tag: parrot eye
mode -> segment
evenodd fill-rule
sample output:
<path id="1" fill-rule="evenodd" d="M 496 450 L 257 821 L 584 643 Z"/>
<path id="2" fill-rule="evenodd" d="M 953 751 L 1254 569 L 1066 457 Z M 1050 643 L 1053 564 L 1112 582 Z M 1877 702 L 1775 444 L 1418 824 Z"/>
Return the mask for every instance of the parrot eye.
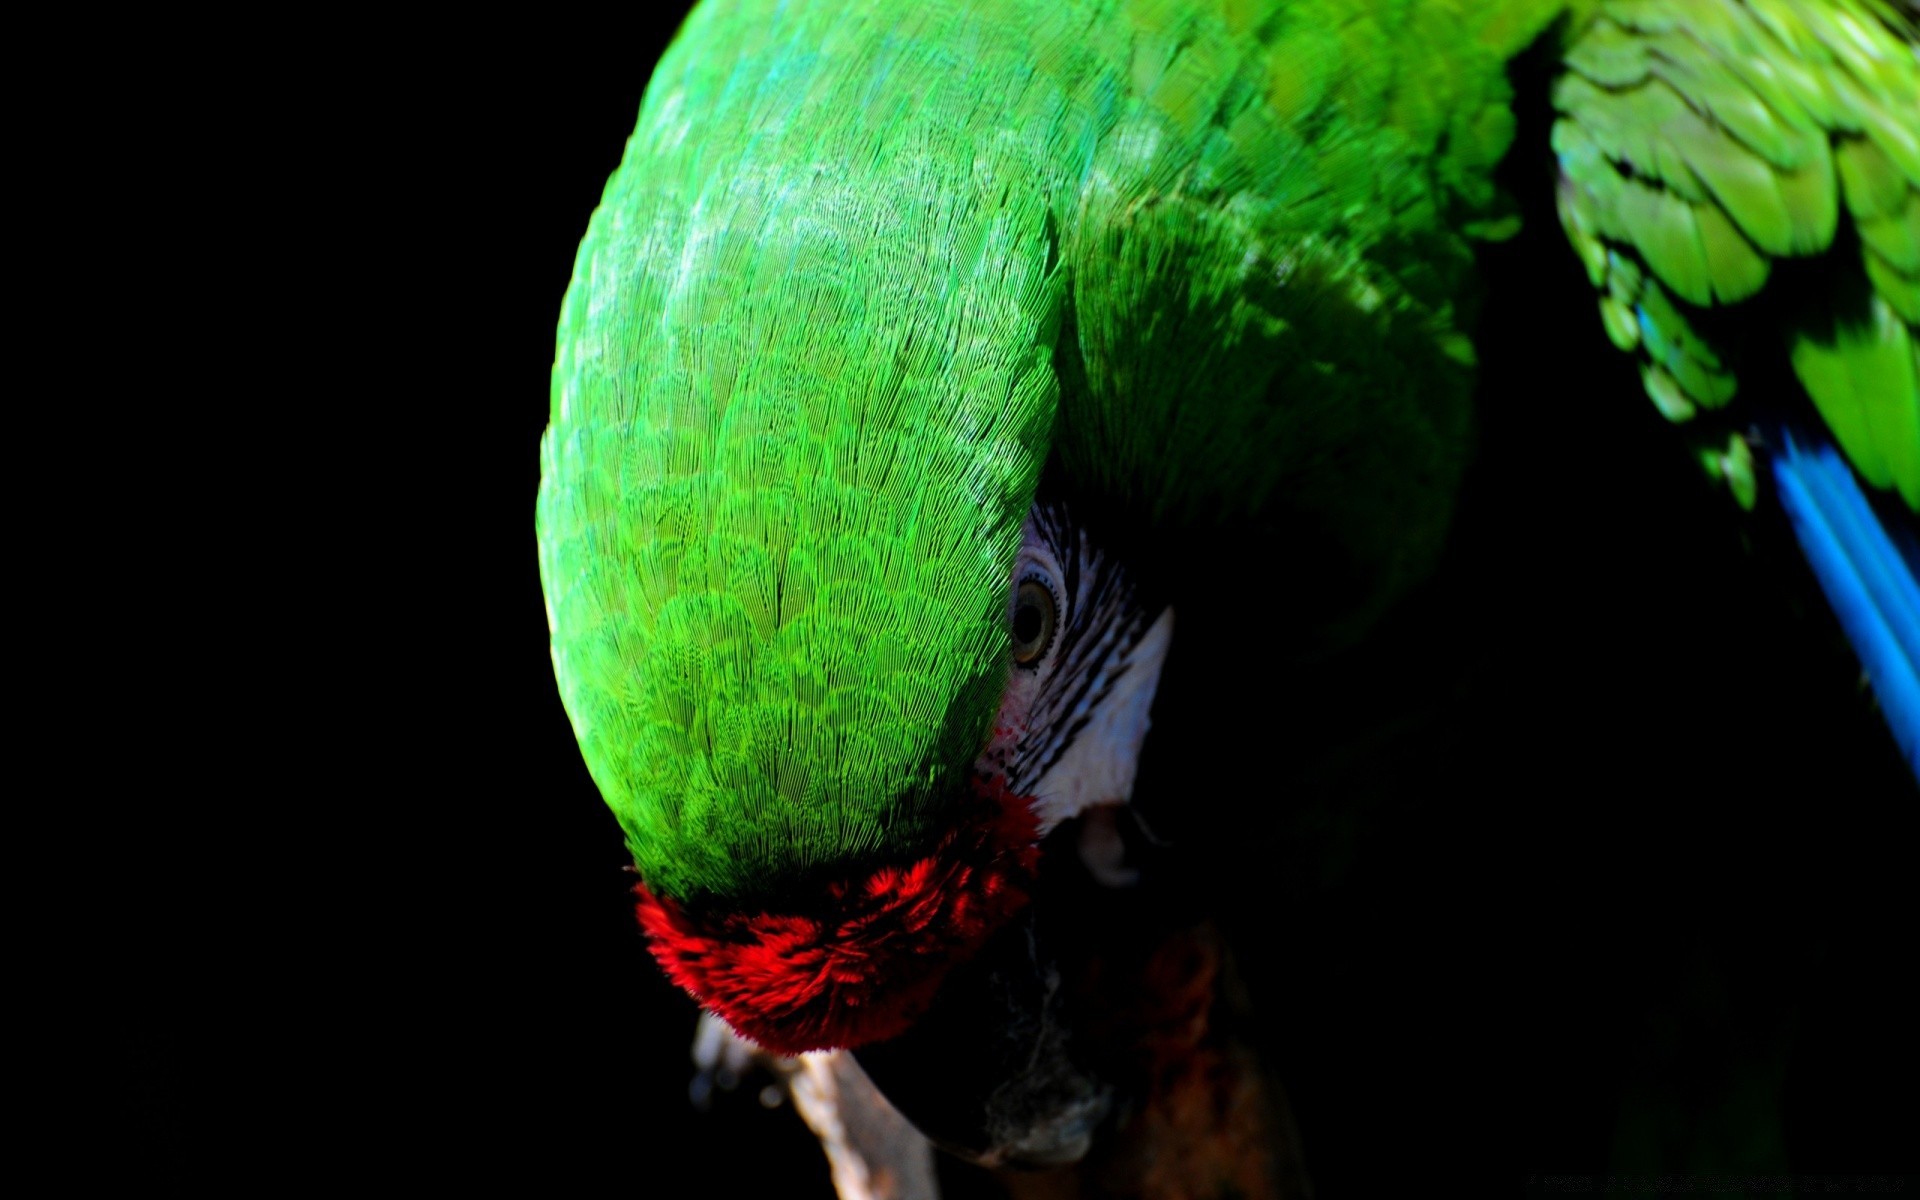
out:
<path id="1" fill-rule="evenodd" d="M 1012 620 L 1013 658 L 1020 666 L 1031 666 L 1039 660 L 1049 647 L 1054 635 L 1056 624 L 1056 602 L 1050 589 L 1040 579 L 1028 578 L 1020 583 L 1016 592 Z"/>

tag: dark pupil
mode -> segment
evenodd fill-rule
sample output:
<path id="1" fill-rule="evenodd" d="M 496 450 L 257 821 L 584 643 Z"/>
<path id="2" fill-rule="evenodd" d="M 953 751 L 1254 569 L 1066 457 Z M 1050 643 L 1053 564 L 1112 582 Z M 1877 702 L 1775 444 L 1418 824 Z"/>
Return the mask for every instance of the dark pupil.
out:
<path id="1" fill-rule="evenodd" d="M 1036 640 L 1040 634 L 1043 617 L 1036 604 L 1026 603 L 1018 606 L 1014 615 L 1013 630 L 1016 641 L 1022 645 L 1029 644 Z"/>

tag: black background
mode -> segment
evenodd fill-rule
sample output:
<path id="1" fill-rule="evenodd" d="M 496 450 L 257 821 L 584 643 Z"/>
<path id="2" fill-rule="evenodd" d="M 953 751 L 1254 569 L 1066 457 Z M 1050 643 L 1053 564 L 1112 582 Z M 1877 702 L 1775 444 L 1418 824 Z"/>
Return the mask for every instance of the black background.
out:
<path id="1" fill-rule="evenodd" d="M 80 1166 L 148 1181 L 358 1179 L 429 1185 L 579 1186 L 828 1195 L 826 1166 L 798 1121 L 742 1095 L 699 1115 L 685 1100 L 694 1008 L 654 970 L 631 920 L 621 837 L 586 776 L 552 685 L 531 520 L 555 319 L 576 247 L 675 21 L 631 16 L 574 27 L 469 26 L 356 41 L 242 158 L 280 181 L 224 202 L 273 212 L 277 187 L 301 190 L 298 222 L 269 221 L 268 271 L 284 291 L 312 278 L 320 331 L 282 371 L 318 379 L 332 444 L 259 501 L 285 506 L 302 539 L 254 601 L 285 612 L 270 642 L 237 645 L 231 685 L 164 715 L 176 763 L 219 763 L 191 803 L 140 830 L 162 847 L 113 922 L 95 1036 L 109 1067 L 87 1100 L 112 1114 Z M 1294 835 L 1276 862 L 1222 860 L 1270 890 L 1289 973 L 1269 1041 L 1322 1196 L 1364 1196 L 1634 1165 L 1631 1130 L 1658 1129 L 1656 1161 L 1672 1171 L 1745 1165 L 1698 1155 L 1717 1112 L 1777 1086 L 1786 1165 L 1797 1171 L 1886 1171 L 1910 1163 L 1915 1059 L 1906 966 L 1916 797 L 1840 638 L 1767 506 L 1748 519 L 1708 483 L 1610 345 L 1551 211 L 1544 106 L 1533 102 L 1505 175 L 1526 206 L 1527 232 L 1486 252 L 1481 446 L 1447 562 L 1419 614 L 1390 630 L 1402 674 L 1448 671 L 1447 716 L 1398 750 L 1356 750 L 1357 768 L 1310 767 L 1328 706 L 1304 684 L 1280 685 L 1258 717 L 1209 709 L 1238 629 L 1231 606 L 1168 669 L 1189 706 L 1157 716 L 1141 788 L 1165 813 L 1177 795 L 1229 796 L 1167 819 L 1229 832 L 1247 815 L 1229 798 L 1297 779 L 1275 820 Z M 224 305 L 272 303 L 236 285 Z"/>

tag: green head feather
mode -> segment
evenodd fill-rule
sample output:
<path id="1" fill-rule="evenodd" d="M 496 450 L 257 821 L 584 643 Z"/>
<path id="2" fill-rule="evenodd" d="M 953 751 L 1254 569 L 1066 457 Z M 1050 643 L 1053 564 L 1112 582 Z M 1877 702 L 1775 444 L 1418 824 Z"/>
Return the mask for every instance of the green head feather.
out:
<path id="1" fill-rule="evenodd" d="M 945 88 L 872 90 L 873 79 L 916 65 L 874 61 L 876 40 L 781 25 L 784 45 L 768 29 L 709 8 L 697 14 L 655 76 L 626 155 L 590 225 L 562 311 L 536 521 L 557 679 L 587 763 L 652 889 L 679 898 L 769 893 L 813 870 L 927 842 L 985 736 L 1004 680 L 1006 580 L 1045 452 L 1058 390 L 1050 364 L 1060 298 L 1042 198 L 1012 180 L 1032 177 L 1031 163 L 954 138 L 952 112 L 989 94 L 960 75 Z M 866 56 L 865 70 L 836 61 L 837 45 Z"/>
<path id="2" fill-rule="evenodd" d="M 980 749 L 1005 676 L 1004 604 L 1021 525 L 1048 453 L 1066 480 L 1165 526 L 1241 517 L 1272 494 L 1326 498 L 1320 520 L 1391 593 L 1430 560 L 1458 468 L 1471 352 L 1452 321 L 1451 296 L 1471 259 L 1452 225 L 1489 217 L 1491 171 L 1513 132 L 1502 62 L 1548 21 L 1556 0 L 1450 7 L 1396 0 L 1106 0 L 932 5 L 790 1 L 701 6 L 656 71 L 627 151 L 583 242 L 560 322 L 537 523 L 556 674 L 585 756 L 651 888 L 676 897 L 772 894 L 801 876 L 870 855 L 900 857 L 936 835 L 960 774 Z M 1381 380 L 1378 347 L 1391 342 L 1440 380 Z M 1410 439 L 1433 471 L 1398 470 Z"/>

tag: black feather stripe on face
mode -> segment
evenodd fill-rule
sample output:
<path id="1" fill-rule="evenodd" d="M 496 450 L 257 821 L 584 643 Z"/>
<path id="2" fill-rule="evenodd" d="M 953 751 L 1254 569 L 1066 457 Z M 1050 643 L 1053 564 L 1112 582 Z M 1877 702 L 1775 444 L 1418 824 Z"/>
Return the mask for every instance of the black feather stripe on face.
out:
<path id="1" fill-rule="evenodd" d="M 1065 503 L 1042 499 L 1032 512 L 1032 529 L 1058 570 L 1045 573 L 1058 607 L 1056 632 L 1048 651 L 1035 666 L 1037 688 L 1027 708 L 1026 729 L 1004 765 L 1011 788 L 1028 793 L 1067 750 L 1129 667 L 1129 655 L 1149 630 L 1156 611 L 1143 603 L 1139 582 L 1114 555 L 1103 550 L 1072 517 Z M 1025 576 L 1016 568 L 1015 584 Z"/>

